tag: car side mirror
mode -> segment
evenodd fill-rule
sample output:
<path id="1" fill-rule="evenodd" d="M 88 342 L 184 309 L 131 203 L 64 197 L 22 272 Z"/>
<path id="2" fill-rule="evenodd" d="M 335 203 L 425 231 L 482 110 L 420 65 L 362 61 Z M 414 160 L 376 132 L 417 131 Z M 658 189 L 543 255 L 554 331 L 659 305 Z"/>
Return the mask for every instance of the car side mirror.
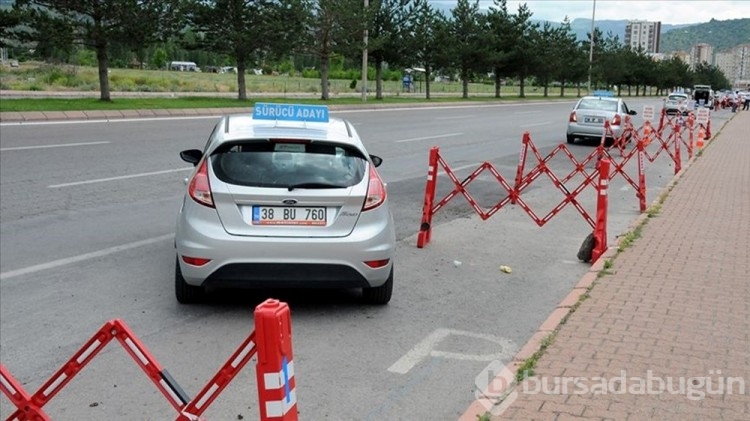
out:
<path id="1" fill-rule="evenodd" d="M 637 115 L 637 111 L 633 110 L 629 110 L 628 114 L 631 115 Z"/>
<path id="2" fill-rule="evenodd" d="M 375 167 L 379 167 L 382 164 L 383 160 L 381 157 L 374 155 L 370 155 L 370 159 L 371 159 L 373 164 Z"/>
<path id="3" fill-rule="evenodd" d="M 195 166 L 201 159 L 203 155 L 202 151 L 197 149 L 191 149 L 189 150 L 185 150 L 180 152 L 180 156 L 183 161 L 193 164 Z"/>

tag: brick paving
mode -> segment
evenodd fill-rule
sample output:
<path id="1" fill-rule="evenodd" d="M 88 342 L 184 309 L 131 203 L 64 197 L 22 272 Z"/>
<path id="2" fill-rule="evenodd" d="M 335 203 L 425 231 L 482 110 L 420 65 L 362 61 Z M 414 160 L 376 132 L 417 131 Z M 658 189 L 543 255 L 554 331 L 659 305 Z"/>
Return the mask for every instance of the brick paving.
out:
<path id="1" fill-rule="evenodd" d="M 675 183 L 655 217 L 647 219 L 639 239 L 612 259 L 611 274 L 597 279 L 590 294 L 560 327 L 554 341 L 539 360 L 533 376 L 516 387 L 518 395 L 508 409 L 490 419 L 537 420 L 750 420 L 750 112 L 741 112 L 733 117 Z M 568 393 L 564 393 L 563 385 L 566 380 Z M 564 382 L 556 386 L 555 377 Z M 524 393 L 528 391 L 545 390 L 539 393 Z"/>

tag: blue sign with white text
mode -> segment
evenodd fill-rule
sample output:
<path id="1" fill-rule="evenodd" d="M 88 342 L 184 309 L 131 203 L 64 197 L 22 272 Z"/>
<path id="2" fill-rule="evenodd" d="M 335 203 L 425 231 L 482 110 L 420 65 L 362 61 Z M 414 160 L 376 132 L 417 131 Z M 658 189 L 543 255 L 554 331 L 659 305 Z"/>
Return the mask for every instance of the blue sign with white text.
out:
<path id="1" fill-rule="evenodd" d="M 290 121 L 313 122 L 329 122 L 329 111 L 327 106 L 315 105 L 293 104 L 261 103 L 255 103 L 253 113 L 253 118 L 257 120 L 277 120 Z"/>

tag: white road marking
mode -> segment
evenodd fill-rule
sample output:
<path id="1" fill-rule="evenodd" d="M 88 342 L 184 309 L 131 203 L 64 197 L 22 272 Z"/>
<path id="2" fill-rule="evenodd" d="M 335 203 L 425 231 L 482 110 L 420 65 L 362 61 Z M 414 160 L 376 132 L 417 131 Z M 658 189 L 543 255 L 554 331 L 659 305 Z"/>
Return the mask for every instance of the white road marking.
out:
<path id="1" fill-rule="evenodd" d="M 14 270 L 4 272 L 0 272 L 0 280 L 4 280 L 10 278 L 59 267 L 87 260 L 106 256 L 115 253 L 147 245 L 174 238 L 174 234 L 168 234 L 148 239 L 134 242 L 133 242 L 101 250 L 67 258 L 60 259 L 45 263 Z"/>
<path id="2" fill-rule="evenodd" d="M 396 143 L 402 143 L 416 141 L 434 139 L 450 137 L 459 136 L 463 134 L 464 133 L 452 133 L 448 134 L 431 136 L 420 137 L 407 139 L 398 140 L 394 141 Z"/>
<path id="3" fill-rule="evenodd" d="M 143 173 L 120 176 L 98 179 L 75 182 L 65 183 L 46 186 L 49 188 L 59 188 L 66 187 L 89 184 L 112 181 L 134 178 L 156 175 L 158 175 L 192 170 L 194 167 L 185 167 L 187 168 L 182 168 L 167 170 Z"/>
<path id="4" fill-rule="evenodd" d="M 45 125 L 68 124 L 91 124 L 106 123 L 125 122 L 162 121 L 184 120 L 205 119 L 219 119 L 222 115 L 212 115 L 210 116 L 190 116 L 168 117 L 156 117 L 134 118 L 110 118 L 74 120 L 49 121 L 19 122 L 12 122 L 0 123 L 0 126 L 28 126 Z"/>
<path id="5" fill-rule="evenodd" d="M 525 125 L 523 125 L 520 127 L 526 128 L 530 127 L 534 127 L 546 125 L 553 123 L 551 122 L 544 122 L 542 123 L 537 123 Z"/>
<path id="6" fill-rule="evenodd" d="M 469 168 L 473 168 L 475 169 L 479 167 L 482 163 L 471 163 L 473 164 L 469 164 L 457 167 L 451 169 L 454 173 L 461 170 Z M 438 175 L 446 175 L 446 173 L 441 167 Z"/>
<path id="7" fill-rule="evenodd" d="M 503 360 L 509 358 L 516 352 L 516 348 L 513 342 L 507 339 L 492 335 L 451 329 L 443 328 L 438 328 L 416 345 L 403 356 L 398 361 L 388 368 L 388 371 L 401 374 L 405 374 L 424 359 L 430 356 L 472 361 L 484 361 Z M 435 350 L 436 346 L 442 341 L 450 335 L 455 335 L 472 337 L 482 339 L 500 345 L 500 352 L 489 354 L 469 354 L 440 351 Z"/>
<path id="8" fill-rule="evenodd" d="M 96 142 L 88 142 L 72 143 L 52 145 L 40 145 L 32 146 L 14 147 L 0 148 L 0 152 L 8 151 L 25 150 L 36 149 L 57 148 L 61 147 L 82 146 L 95 145 L 102 144 L 106 144 L 111 143 L 108 141 L 100 141 Z"/>

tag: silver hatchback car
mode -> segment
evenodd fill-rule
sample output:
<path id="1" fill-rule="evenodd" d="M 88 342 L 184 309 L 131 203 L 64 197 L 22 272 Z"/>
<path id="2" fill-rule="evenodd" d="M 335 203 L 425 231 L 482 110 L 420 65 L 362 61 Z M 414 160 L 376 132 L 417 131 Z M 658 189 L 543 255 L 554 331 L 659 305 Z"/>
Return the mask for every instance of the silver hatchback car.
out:
<path id="1" fill-rule="evenodd" d="M 183 160 L 195 165 L 177 220 L 175 238 L 176 253 L 175 280 L 176 298 L 181 304 L 201 300 L 206 290 L 225 288 L 272 288 L 285 287 L 362 288 L 364 301 L 375 304 L 387 304 L 391 299 L 394 273 L 395 229 L 384 183 L 375 168 L 383 162 L 380 157 L 368 154 L 354 127 L 345 120 L 330 118 L 326 106 L 260 103 L 255 105 L 252 115 L 232 115 L 221 118 L 211 134 L 204 150 L 187 150 L 179 153 Z"/>
<path id="2" fill-rule="evenodd" d="M 597 94 L 595 91 L 595 95 L 582 97 L 577 103 L 570 114 L 566 133 L 567 143 L 572 144 L 578 138 L 599 141 L 605 133 L 605 122 L 609 120 L 611 132 L 606 134 L 606 143 L 612 143 L 615 138 L 620 138 L 624 131 L 624 120 L 626 115 L 637 115 L 636 110 L 630 110 L 622 99 L 615 97 L 610 93 L 603 93 Z"/>

